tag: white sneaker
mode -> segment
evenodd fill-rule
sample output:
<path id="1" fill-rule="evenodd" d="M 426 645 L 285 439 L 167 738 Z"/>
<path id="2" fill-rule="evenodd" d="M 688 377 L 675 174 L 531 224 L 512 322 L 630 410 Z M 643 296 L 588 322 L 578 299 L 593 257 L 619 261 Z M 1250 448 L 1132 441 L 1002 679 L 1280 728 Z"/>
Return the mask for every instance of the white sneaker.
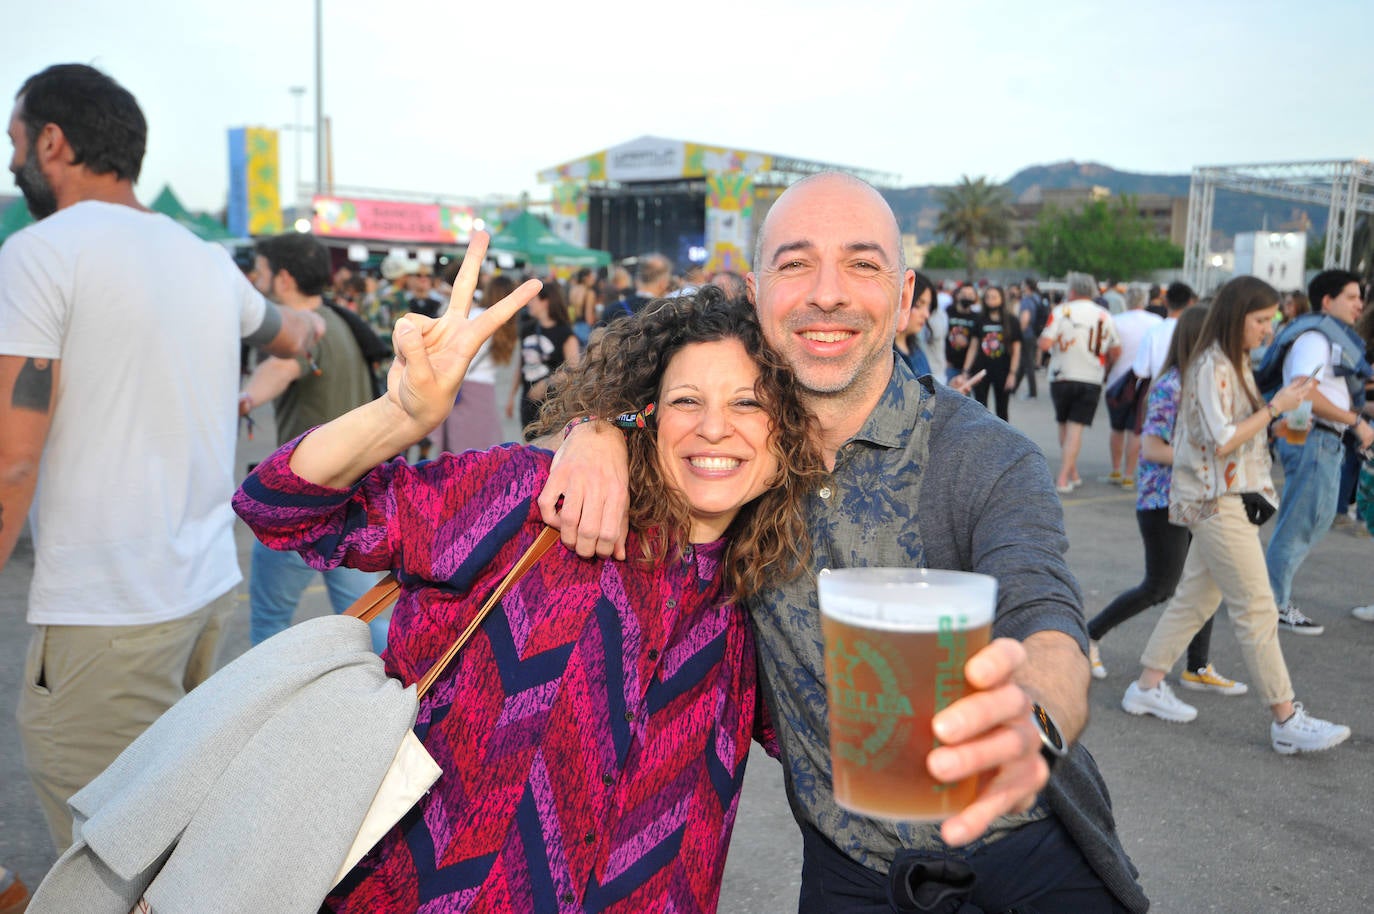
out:
<path id="1" fill-rule="evenodd" d="M 1350 727 L 1309 716 L 1300 702 L 1294 702 L 1294 715 L 1283 723 L 1271 722 L 1271 740 L 1274 750 L 1281 754 L 1290 755 L 1302 752 L 1322 751 L 1334 747 L 1347 739 L 1351 734 Z"/>
<path id="2" fill-rule="evenodd" d="M 1367 622 L 1374 622 L 1374 604 L 1357 607 L 1351 610 L 1352 616 L 1359 620 Z"/>
<path id="3" fill-rule="evenodd" d="M 1134 715 L 1150 714 L 1163 720 L 1176 723 L 1189 722 L 1195 719 L 1198 713 L 1196 708 L 1183 702 L 1176 697 L 1167 682 L 1161 681 L 1155 688 L 1147 690 L 1140 688 L 1137 682 L 1133 682 L 1128 686 L 1121 703 L 1123 710 Z"/>
<path id="4" fill-rule="evenodd" d="M 1108 674 L 1101 660 L 1100 655 L 1099 642 L 1090 640 L 1089 645 L 1089 655 L 1092 678 L 1099 680 L 1104 680 Z"/>

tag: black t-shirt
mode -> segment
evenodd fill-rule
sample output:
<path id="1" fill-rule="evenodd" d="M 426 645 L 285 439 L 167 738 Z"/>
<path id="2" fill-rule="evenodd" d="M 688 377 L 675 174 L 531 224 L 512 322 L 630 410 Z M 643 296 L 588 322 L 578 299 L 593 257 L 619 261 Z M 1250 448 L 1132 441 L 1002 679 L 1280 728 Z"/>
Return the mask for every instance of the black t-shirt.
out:
<path id="1" fill-rule="evenodd" d="M 1010 365 L 1013 338 L 1008 334 L 1007 329 L 1001 320 L 982 316 L 971 332 L 971 341 L 978 347 L 972 369 L 975 374 L 981 368 L 988 368 L 991 373 L 997 373 L 999 369 L 1005 371 Z"/>
<path id="2" fill-rule="evenodd" d="M 521 341 L 521 367 L 523 383 L 526 389 L 553 374 L 565 362 L 564 345 L 573 334 L 572 328 L 563 324 L 556 324 L 551 327 L 544 327 L 535 322 L 531 322 L 525 329 Z"/>
<path id="3" fill-rule="evenodd" d="M 951 307 L 947 312 L 949 325 L 945 341 L 945 352 L 946 360 L 950 368 L 962 370 L 967 349 L 976 329 L 981 323 L 979 315 L 971 313 L 958 313 Z"/>

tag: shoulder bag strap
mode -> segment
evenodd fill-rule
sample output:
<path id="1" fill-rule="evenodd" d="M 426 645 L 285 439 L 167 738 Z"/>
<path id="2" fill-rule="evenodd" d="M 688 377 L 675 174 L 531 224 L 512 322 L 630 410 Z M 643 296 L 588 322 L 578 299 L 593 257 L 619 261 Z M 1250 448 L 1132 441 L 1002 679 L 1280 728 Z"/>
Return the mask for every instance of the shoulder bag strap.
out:
<path id="1" fill-rule="evenodd" d="M 558 539 L 558 530 L 546 526 L 498 585 L 466 628 L 417 684 L 417 698 L 424 696 L 494 607 L 517 581 L 539 560 Z M 344 614 L 369 622 L 396 601 L 400 587 L 393 574 L 388 574 L 352 605 Z"/>

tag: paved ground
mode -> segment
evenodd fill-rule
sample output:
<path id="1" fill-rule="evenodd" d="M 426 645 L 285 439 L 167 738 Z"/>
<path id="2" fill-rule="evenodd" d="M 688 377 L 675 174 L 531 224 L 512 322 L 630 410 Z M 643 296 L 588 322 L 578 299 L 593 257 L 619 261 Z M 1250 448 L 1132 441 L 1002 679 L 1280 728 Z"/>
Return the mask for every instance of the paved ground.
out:
<path id="1" fill-rule="evenodd" d="M 1284 759 L 1269 749 L 1266 711 L 1254 697 L 1188 696 L 1202 710 L 1198 721 L 1182 726 L 1128 716 L 1117 707 L 1158 611 L 1148 612 L 1110 634 L 1102 648 L 1111 677 L 1091 686 L 1092 723 L 1084 738 L 1111 785 L 1120 830 L 1157 912 L 1240 914 L 1276 911 L 1362 911 L 1374 908 L 1374 873 L 1366 869 L 1372 834 L 1368 810 L 1373 809 L 1374 665 L 1374 626 L 1351 619 L 1348 608 L 1374 600 L 1374 542 L 1337 528 L 1301 569 L 1296 586 L 1297 599 L 1328 628 L 1321 638 L 1282 637 L 1298 695 L 1316 714 L 1350 724 L 1355 736 L 1333 753 Z M 795 910 L 800 845 L 782 793 L 779 766 L 756 750 L 745 787 L 720 909 L 729 914 L 771 914 Z M 1101 609 L 1116 593 L 1138 582 L 1142 566 L 1132 495 L 1094 481 L 1107 470 L 1106 427 L 1091 429 L 1080 466 L 1088 484 L 1064 502 L 1072 567 L 1083 586 L 1089 615 Z M 35 885 L 54 860 L 45 827 L 24 774 L 9 709 L 0 722 L 0 859 Z M 28 631 L 22 617 L 33 555 L 26 539 L 0 578 L 0 692 L 8 710 L 18 689 Z M 1057 460 L 1054 428 L 1043 386 L 1039 401 L 1012 401 L 1012 420 Z M 1246 678 L 1230 624 L 1222 618 L 1215 627 L 1212 656 L 1221 671 Z M 246 604 L 229 636 L 228 654 L 247 648 Z M 323 589 L 315 586 L 307 596 L 301 617 L 327 611 Z M 254 442 L 241 442 L 240 466 L 266 452 L 264 433 Z M 247 567 L 247 533 L 240 528 L 241 562 Z"/>

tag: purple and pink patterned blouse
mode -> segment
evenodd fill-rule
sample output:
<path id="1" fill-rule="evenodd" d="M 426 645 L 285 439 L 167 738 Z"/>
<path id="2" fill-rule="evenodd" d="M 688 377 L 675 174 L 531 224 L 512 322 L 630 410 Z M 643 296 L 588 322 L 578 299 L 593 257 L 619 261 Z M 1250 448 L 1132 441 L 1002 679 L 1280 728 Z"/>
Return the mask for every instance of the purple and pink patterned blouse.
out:
<path id="1" fill-rule="evenodd" d="M 445 772 L 435 787 L 341 883 L 324 908 L 336 912 L 712 912 L 717 905 L 723 869 L 758 708 L 754 646 L 745 612 L 724 591 L 720 564 L 726 544 L 718 540 L 657 566 L 639 561 L 582 560 L 557 544 L 515 585 L 420 704 L 415 731 Z M 391 676 L 413 683 L 431 666 L 542 528 L 535 499 L 548 475 L 549 453 L 520 445 L 452 455 L 413 467 L 398 459 L 375 469 L 348 491 L 315 486 L 292 473 L 288 463 L 297 442 L 290 442 L 257 468 L 235 495 L 234 508 L 268 547 L 299 550 L 310 566 L 394 570 L 402 586 L 383 659 Z M 759 712 L 758 738 L 776 755 L 774 738 Z M 627 553 L 635 557 L 640 542 L 632 532 Z"/>

